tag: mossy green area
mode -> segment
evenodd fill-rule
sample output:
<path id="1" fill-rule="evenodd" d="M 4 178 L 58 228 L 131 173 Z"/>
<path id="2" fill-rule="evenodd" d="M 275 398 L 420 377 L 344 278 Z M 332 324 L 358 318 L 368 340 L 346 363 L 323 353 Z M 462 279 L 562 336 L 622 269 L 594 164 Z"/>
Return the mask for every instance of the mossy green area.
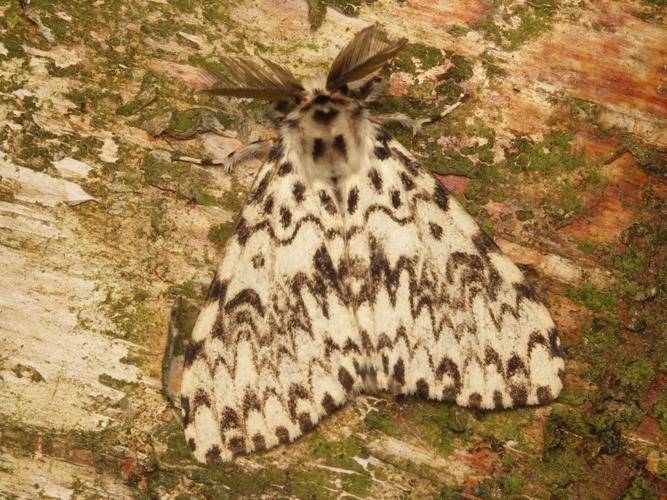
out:
<path id="1" fill-rule="evenodd" d="M 220 248 L 224 248 L 227 241 L 233 233 L 235 226 L 233 223 L 223 223 L 211 227 L 208 234 L 208 238 L 213 242 Z"/>
<path id="2" fill-rule="evenodd" d="M 504 0 L 492 0 L 492 11 L 475 24 L 475 29 L 481 31 L 498 46 L 508 50 L 515 50 L 527 41 L 546 31 L 552 18 L 558 10 L 558 3 L 554 0 L 536 0 L 525 4 Z"/>
<path id="3" fill-rule="evenodd" d="M 47 259 L 53 244 L 68 238 L 84 242 L 74 250 L 95 261 L 95 270 L 88 309 L 67 304 L 77 314 L 75 332 L 83 336 L 94 330 L 128 351 L 117 364 L 141 374 L 130 382 L 105 367 L 90 382 L 101 390 L 89 410 L 110 417 L 112 426 L 92 432 L 57 432 L 28 425 L 16 418 L 0 417 L 0 451 L 46 464 L 52 458 L 91 468 L 101 485 L 105 479 L 128 488 L 136 498 L 575 498 L 663 498 L 667 493 L 667 340 L 664 329 L 667 322 L 667 226 L 665 222 L 665 149 L 634 132 L 610 127 L 607 105 L 572 96 L 568 89 L 531 87 L 535 107 L 548 101 L 552 119 L 523 132 L 508 126 L 502 105 L 505 80 L 528 71 L 516 62 L 558 22 L 576 23 L 572 5 L 550 0 L 489 0 L 475 16 L 438 20 L 436 29 L 422 19 L 400 19 L 411 39 L 388 70 L 396 75 L 394 94 L 371 106 L 371 113 L 404 113 L 414 118 L 428 118 L 467 97 L 449 116 L 416 132 L 394 124 L 387 128 L 432 173 L 467 178 L 467 185 L 454 195 L 486 232 L 531 250 L 530 256 L 559 256 L 582 271 L 580 278 L 562 282 L 536 264 L 522 265 L 526 278 L 545 300 L 560 328 L 566 366 L 565 389 L 552 405 L 504 411 L 480 411 L 413 397 L 363 394 L 290 445 L 220 465 L 201 465 L 194 460 L 184 439 L 177 394 L 160 395 L 157 380 L 173 369 L 170 360 L 182 358 L 220 254 L 225 250 L 254 174 L 247 165 L 227 175 L 187 159 L 207 157 L 208 145 L 227 140 L 245 143 L 270 136 L 276 121 L 269 103 L 239 99 L 222 99 L 194 91 L 196 75 L 188 66 L 224 71 L 220 56 L 254 54 L 294 63 L 299 74 L 317 73 L 330 62 L 312 53 L 322 45 L 349 39 L 366 12 L 377 10 L 380 27 L 400 18 L 404 1 L 310 0 L 289 13 L 301 17 L 304 33 L 264 33 L 273 26 L 264 17 L 271 2 L 224 3 L 213 0 L 25 2 L 11 0 L 0 8 L 0 119 L 0 150 L 15 164 L 59 179 L 54 161 L 71 156 L 94 167 L 88 177 L 74 180 L 98 202 L 53 208 L 53 217 L 38 223 L 53 228 L 68 220 L 62 234 L 25 246 L 26 255 Z M 610 207 L 626 209 L 627 224 L 618 235 L 604 240 L 565 232 L 576 223 L 595 225 L 597 215 Z M 11 363 L 0 353 L 0 387 L 9 378 L 41 387 L 51 381 L 48 370 L 34 362 Z M 637 197 L 622 197 L 624 183 L 607 174 L 608 165 L 620 154 L 630 154 L 644 180 Z M 635 18 L 622 29 L 631 30 L 644 19 L 655 30 L 664 15 L 664 0 L 647 0 L 628 7 Z M 619 147 L 598 159 L 581 153 L 581 132 Z M 0 201 L 3 206 L 21 201 L 17 185 L 0 177 Z M 71 481 L 72 498 L 94 498 L 95 492 L 83 476 Z M 355 20 L 324 23 L 328 6 Z M 112 137 L 117 161 L 101 154 Z M 450 47 L 430 46 L 440 40 L 454 40 Z M 600 192 L 622 193 L 600 200 Z M 15 224 L 24 212 L 6 217 Z M 170 355 L 160 367 L 165 344 Z M 10 469 L 0 457 L 0 474 Z M 524 96 L 523 87 L 507 91 Z M 58 48 L 70 51 L 57 60 Z"/>

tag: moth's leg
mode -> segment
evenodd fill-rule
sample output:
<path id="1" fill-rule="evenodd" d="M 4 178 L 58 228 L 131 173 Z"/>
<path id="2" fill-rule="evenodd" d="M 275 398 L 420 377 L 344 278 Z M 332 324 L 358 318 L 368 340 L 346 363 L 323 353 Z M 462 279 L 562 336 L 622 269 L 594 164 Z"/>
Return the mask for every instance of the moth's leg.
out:
<path id="1" fill-rule="evenodd" d="M 380 75 L 369 80 L 363 85 L 359 91 L 361 100 L 367 104 L 376 102 L 382 98 L 386 93 L 389 84 L 389 80 L 386 75 Z"/>
<path id="2" fill-rule="evenodd" d="M 461 105 L 467 98 L 466 93 L 461 93 L 458 97 L 457 101 L 443 110 L 442 112 L 429 118 L 421 120 L 421 126 L 428 125 L 436 122 L 442 119 L 448 115 Z"/>
<path id="3" fill-rule="evenodd" d="M 202 159 L 179 155 L 172 155 L 172 161 L 179 161 L 197 164 L 203 166 L 220 166 L 226 174 L 230 173 L 232 169 L 236 166 L 252 159 L 266 159 L 271 149 L 273 140 L 258 140 L 250 143 L 235 150 L 222 159 Z"/>
<path id="4" fill-rule="evenodd" d="M 266 160 L 271 150 L 274 140 L 258 140 L 250 143 L 237 149 L 228 155 L 223 161 L 223 168 L 225 173 L 229 173 L 232 169 L 238 165 L 254 159 Z"/>
<path id="5" fill-rule="evenodd" d="M 415 119 L 403 113 L 397 113 L 393 113 L 378 115 L 373 115 L 373 120 L 383 124 L 388 124 L 395 123 L 412 130 L 413 135 L 417 134 L 421 129 L 425 120 L 426 119 Z"/>
<path id="6" fill-rule="evenodd" d="M 458 100 L 453 104 L 444 109 L 441 113 L 432 116 L 428 118 L 420 119 L 416 119 L 402 113 L 393 113 L 381 115 L 374 115 L 373 119 L 381 124 L 396 123 L 412 130 L 413 135 L 419 132 L 425 125 L 429 125 L 442 119 L 452 112 L 462 104 L 466 98 L 465 94 L 460 94 Z"/>

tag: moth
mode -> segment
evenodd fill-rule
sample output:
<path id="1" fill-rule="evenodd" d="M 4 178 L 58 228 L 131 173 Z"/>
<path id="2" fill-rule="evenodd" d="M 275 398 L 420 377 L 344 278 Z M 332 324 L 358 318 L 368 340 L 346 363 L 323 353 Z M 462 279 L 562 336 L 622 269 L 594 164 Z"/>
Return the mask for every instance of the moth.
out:
<path id="1" fill-rule="evenodd" d="M 195 457 L 202 462 L 219 462 L 293 441 L 360 392 L 381 391 L 451 402 L 470 408 L 497 409 L 549 403 L 561 392 L 564 366 L 559 339 L 551 316 L 519 271 L 449 193 L 384 127 L 391 120 L 412 126 L 423 125 L 405 117 L 372 115 L 366 105 L 382 96 L 383 80 L 375 75 L 404 47 L 406 40 L 391 41 L 373 25 L 359 32 L 334 60 L 325 81 L 301 84 L 288 70 L 266 59 L 263 66 L 243 58 L 224 58 L 225 74 L 210 74 L 211 94 L 292 102 L 294 108 L 284 116 L 274 144 L 253 144 L 229 163 L 268 153 L 226 248 L 193 331 L 186 357 L 181 389 L 181 403 L 186 440 Z"/>

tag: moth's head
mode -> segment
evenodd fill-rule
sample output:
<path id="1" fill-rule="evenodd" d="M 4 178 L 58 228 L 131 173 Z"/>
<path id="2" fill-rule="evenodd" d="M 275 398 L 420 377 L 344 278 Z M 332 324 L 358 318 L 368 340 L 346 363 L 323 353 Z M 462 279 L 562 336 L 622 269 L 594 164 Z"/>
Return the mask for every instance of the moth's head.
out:
<path id="1" fill-rule="evenodd" d="M 343 48 L 333 62 L 325 79 L 311 80 L 304 83 L 299 82 L 289 70 L 263 57 L 264 66 L 244 58 L 225 57 L 221 62 L 228 75 L 209 70 L 209 77 L 206 92 L 216 95 L 262 99 L 272 101 L 277 109 L 285 114 L 291 110 L 312 106 L 326 107 L 326 103 L 335 102 L 342 104 L 354 100 L 363 100 L 374 93 L 372 76 L 377 73 L 397 55 L 406 43 L 406 38 L 392 42 L 373 25 L 359 32 L 349 44 Z"/>

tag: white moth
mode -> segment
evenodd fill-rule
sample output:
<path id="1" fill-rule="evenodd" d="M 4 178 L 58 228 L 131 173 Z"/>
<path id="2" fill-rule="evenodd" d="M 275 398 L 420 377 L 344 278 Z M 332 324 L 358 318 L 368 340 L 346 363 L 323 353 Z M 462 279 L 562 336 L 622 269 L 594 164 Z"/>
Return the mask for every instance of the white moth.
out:
<path id="1" fill-rule="evenodd" d="M 379 94 L 371 85 L 361 88 L 366 97 L 351 98 L 346 84 L 368 78 L 398 53 L 406 41 L 390 42 L 374 26 L 361 31 L 333 62 L 324 86 L 305 89 L 286 69 L 266 60 L 266 68 L 244 59 L 224 59 L 229 76 L 212 75 L 210 93 L 277 100 L 293 99 L 298 103 L 280 125 L 279 135 L 257 177 L 196 324 L 186 356 L 181 395 L 186 441 L 197 459 L 204 462 L 228 461 L 239 455 L 293 441 L 360 391 L 384 391 L 452 402 L 469 407 L 497 409 L 551 402 L 561 391 L 564 365 L 553 321 L 520 272 L 446 190 L 382 129 L 383 118 L 372 116 L 364 105 Z M 255 144 L 243 157 L 259 154 L 267 149 Z"/>

